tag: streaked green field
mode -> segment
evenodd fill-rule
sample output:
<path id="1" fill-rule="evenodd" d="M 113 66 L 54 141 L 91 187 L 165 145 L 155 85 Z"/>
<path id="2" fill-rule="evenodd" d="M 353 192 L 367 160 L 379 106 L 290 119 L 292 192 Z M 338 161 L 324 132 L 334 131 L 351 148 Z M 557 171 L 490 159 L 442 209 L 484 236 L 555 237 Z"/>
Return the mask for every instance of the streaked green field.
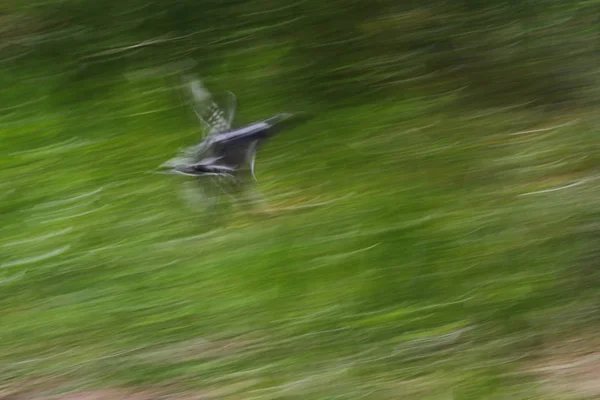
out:
<path id="1" fill-rule="evenodd" d="M 596 133 L 597 115 L 583 113 L 552 115 L 535 110 L 462 111 L 451 98 L 418 98 L 324 110 L 308 123 L 269 142 L 257 159 L 258 184 L 273 212 L 264 216 L 233 208 L 219 221 L 204 214 L 188 178 L 158 175 L 151 172 L 181 147 L 194 143 L 200 135 L 193 115 L 168 88 L 157 83 L 123 83 L 118 90 L 67 106 L 56 103 L 60 95 L 41 92 L 34 81 L 6 88 L 1 96 L 10 101 L 0 121 L 2 146 L 0 252 L 0 384 L 13 387 L 43 380 L 42 389 L 54 392 L 112 387 L 163 388 L 169 392 L 188 391 L 210 398 L 253 399 L 554 399 L 563 395 L 546 390 L 538 377 L 524 372 L 524 365 L 536 362 L 539 349 L 597 327 L 600 276 L 597 270 L 600 142 Z M 247 100 L 240 117 L 246 122 L 300 106 L 272 97 L 258 101 Z"/>

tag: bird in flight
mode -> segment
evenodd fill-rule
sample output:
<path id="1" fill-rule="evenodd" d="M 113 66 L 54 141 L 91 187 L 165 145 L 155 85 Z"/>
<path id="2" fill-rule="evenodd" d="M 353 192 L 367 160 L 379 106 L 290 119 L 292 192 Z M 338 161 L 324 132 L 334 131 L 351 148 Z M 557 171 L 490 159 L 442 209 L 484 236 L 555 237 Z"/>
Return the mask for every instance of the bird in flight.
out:
<path id="1" fill-rule="evenodd" d="M 282 130 L 289 127 L 300 120 L 297 115 L 286 113 L 277 114 L 269 118 L 234 129 L 232 124 L 234 119 L 237 105 L 236 96 L 228 92 L 226 107 L 222 108 L 215 102 L 211 94 L 198 79 L 184 78 L 184 85 L 191 100 L 190 104 L 200 122 L 203 127 L 204 135 L 203 139 L 199 144 L 184 149 L 180 154 L 161 165 L 169 173 L 191 176 L 204 180 L 211 177 L 239 190 L 248 186 L 252 180 L 256 180 L 255 171 L 255 160 L 257 151 L 266 140 Z"/>

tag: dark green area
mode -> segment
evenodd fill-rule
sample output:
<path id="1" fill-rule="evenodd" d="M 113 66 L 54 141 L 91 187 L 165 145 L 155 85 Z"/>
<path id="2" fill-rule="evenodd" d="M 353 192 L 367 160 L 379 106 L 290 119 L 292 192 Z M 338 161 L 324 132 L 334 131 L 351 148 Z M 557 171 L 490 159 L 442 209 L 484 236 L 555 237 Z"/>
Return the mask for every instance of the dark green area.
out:
<path id="1" fill-rule="evenodd" d="M 165 386 L 212 393 L 215 398 L 330 399 L 548 399 L 533 380 L 518 371 L 524 361 L 533 361 L 540 346 L 597 326 L 600 276 L 598 269 L 599 213 L 597 112 L 597 5 L 593 1 L 465 2 L 331 1 L 174 1 L 43 1 L 7 1 L 0 5 L 0 344 L 0 384 L 12 385 L 40 377 L 76 387 Z M 233 90 L 240 101 L 239 122 L 248 122 L 288 110 L 314 113 L 313 120 L 268 142 L 257 161 L 258 185 L 275 212 L 267 217 L 234 208 L 230 218 L 218 223 L 203 213 L 185 178 L 150 173 L 160 164 L 200 138 L 200 127 L 176 87 L 181 72 L 196 72 L 212 91 Z"/>

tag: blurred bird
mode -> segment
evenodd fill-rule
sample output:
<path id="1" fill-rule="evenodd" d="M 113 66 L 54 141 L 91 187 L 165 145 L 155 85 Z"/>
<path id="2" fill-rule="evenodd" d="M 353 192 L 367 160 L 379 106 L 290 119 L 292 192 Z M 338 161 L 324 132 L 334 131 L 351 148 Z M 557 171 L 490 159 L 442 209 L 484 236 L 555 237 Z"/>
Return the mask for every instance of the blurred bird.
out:
<path id="1" fill-rule="evenodd" d="M 235 116 L 237 102 L 233 93 L 228 92 L 228 105 L 223 109 L 218 106 L 213 97 L 198 79 L 183 78 L 192 102 L 191 105 L 205 131 L 203 139 L 199 144 L 185 149 L 176 157 L 161 165 L 171 173 L 197 177 L 200 180 L 215 178 L 222 184 L 220 188 L 232 194 L 230 189 L 234 189 L 236 195 L 246 191 L 252 180 L 256 180 L 255 171 L 255 160 L 257 151 L 266 140 L 282 130 L 304 120 L 297 115 L 286 113 L 281 113 L 261 121 L 238 128 L 232 128 L 232 123 Z"/>

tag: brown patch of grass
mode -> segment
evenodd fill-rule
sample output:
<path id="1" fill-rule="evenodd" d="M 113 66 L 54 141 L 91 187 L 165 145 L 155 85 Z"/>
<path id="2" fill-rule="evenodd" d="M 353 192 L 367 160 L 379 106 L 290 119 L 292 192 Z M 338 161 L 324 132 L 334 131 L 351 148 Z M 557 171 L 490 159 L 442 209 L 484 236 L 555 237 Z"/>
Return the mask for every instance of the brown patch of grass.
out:
<path id="1" fill-rule="evenodd" d="M 133 400 L 152 400 L 162 398 L 164 397 L 151 393 L 135 393 L 129 390 L 115 389 L 104 389 L 102 390 L 96 390 L 72 393 L 40 398 L 40 400 L 108 400 L 112 399 Z"/>
<path id="2" fill-rule="evenodd" d="M 600 338 L 591 336 L 565 340 L 546 346 L 539 358 L 531 365 L 526 368 L 526 372 L 533 374 L 538 377 L 546 391 L 560 395 L 580 397 L 600 398 Z"/>
<path id="3" fill-rule="evenodd" d="M 158 390 L 146 390 L 124 389 L 112 388 L 114 389 L 98 389 L 83 391 L 77 391 L 65 393 L 51 394 L 40 392 L 19 391 L 5 392 L 0 392 L 0 400 L 201 400 L 216 399 L 212 396 L 197 393 L 175 394 L 171 394 Z"/>
<path id="4" fill-rule="evenodd" d="M 260 382 L 253 380 L 247 380 L 232 384 L 213 388 L 201 393 L 196 392 L 176 393 L 171 393 L 162 389 L 127 389 L 123 388 L 99 389 L 52 394 L 40 391 L 21 390 L 17 388 L 0 391 L 0 400 L 213 400 L 227 398 L 242 393 L 247 389 L 254 386 Z"/>

